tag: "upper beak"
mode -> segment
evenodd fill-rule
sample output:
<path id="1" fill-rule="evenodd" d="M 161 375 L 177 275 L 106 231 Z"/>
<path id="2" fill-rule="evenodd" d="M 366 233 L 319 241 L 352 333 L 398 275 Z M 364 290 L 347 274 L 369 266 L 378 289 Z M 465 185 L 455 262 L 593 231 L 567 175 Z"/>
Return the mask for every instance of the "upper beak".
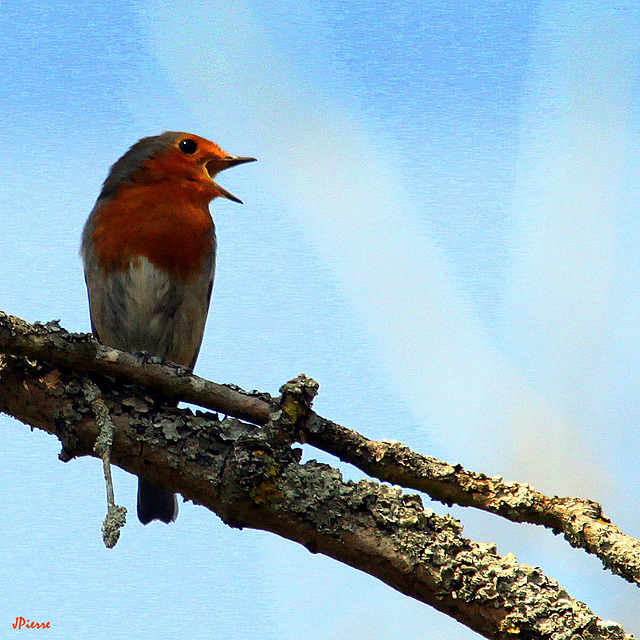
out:
<path id="1" fill-rule="evenodd" d="M 212 177 L 219 172 L 237 165 L 256 161 L 256 158 L 248 157 L 229 156 L 207 163 L 207 168 Z M 219 192 L 219 195 L 235 202 L 242 204 L 241 200 L 219 185 L 214 180 L 214 183 Z M 213 165 L 210 170 L 209 165 Z"/>
<path id="2" fill-rule="evenodd" d="M 229 156 L 222 159 L 221 162 L 224 165 L 218 170 L 220 171 L 237 165 L 256 161 L 256 158 L 250 157 Z"/>

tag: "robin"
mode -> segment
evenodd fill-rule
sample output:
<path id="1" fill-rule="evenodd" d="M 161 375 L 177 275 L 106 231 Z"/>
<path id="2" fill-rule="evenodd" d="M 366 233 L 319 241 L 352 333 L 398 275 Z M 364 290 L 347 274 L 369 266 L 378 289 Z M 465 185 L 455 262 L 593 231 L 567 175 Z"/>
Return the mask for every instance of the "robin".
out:
<path id="1" fill-rule="evenodd" d="M 198 136 L 180 132 L 166 132 L 161 135 L 143 138 L 135 144 L 112 166 L 83 231 L 81 251 L 88 293 L 93 334 L 106 345 L 130 352 L 143 351 L 192 369 L 199 353 L 214 279 L 216 247 L 215 226 L 209 211 L 209 203 L 218 196 L 237 202 L 242 202 L 215 182 L 213 178 L 222 170 L 256 160 L 249 157 L 230 156 L 214 143 Z M 144 525 L 156 519 L 168 523 L 176 519 L 178 512 L 176 495 L 139 477 L 137 504 L 138 518 Z"/>

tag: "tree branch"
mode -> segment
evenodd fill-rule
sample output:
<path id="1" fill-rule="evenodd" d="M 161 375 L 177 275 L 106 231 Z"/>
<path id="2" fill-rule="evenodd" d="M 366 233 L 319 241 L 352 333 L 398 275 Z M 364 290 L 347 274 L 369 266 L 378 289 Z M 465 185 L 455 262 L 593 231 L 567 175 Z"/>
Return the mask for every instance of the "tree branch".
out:
<path id="1" fill-rule="evenodd" d="M 501 516 L 511 521 L 545 526 L 556 534 L 562 533 L 571 546 L 583 549 L 601 559 L 604 566 L 631 583 L 640 584 L 640 541 L 622 532 L 604 513 L 600 504 L 588 499 L 569 497 L 546 496 L 525 483 L 503 482 L 501 477 L 490 477 L 484 474 L 466 470 L 459 464 L 453 465 L 429 456 L 418 454 L 400 442 L 368 440 L 359 433 L 316 416 L 312 416 L 304 432 L 309 443 L 359 468 L 369 476 L 408 488 L 416 489 L 445 504 L 473 507 Z"/>
<path id="2" fill-rule="evenodd" d="M 283 386 L 281 399 L 270 404 L 256 396 L 229 389 L 246 403 L 260 402 L 268 408 L 265 427 L 171 408 L 137 387 L 123 386 L 110 379 L 93 376 L 116 429 L 110 454 L 113 464 L 172 490 L 217 513 L 229 526 L 257 528 L 270 531 L 373 575 L 403 593 L 435 607 L 488 638 L 630 638 L 619 625 L 599 619 L 585 605 L 571 598 L 559 585 L 535 568 L 518 563 L 512 555 L 498 556 L 494 545 L 476 543 L 464 538 L 458 521 L 424 509 L 418 496 L 404 495 L 400 489 L 369 481 L 345 482 L 338 471 L 314 461 L 299 465 L 300 451 L 291 447 L 291 439 L 301 435 L 327 441 L 329 433 L 356 438 L 354 456 L 366 464 L 390 465 L 395 454 L 409 451 L 396 443 L 374 443 L 316 416 L 309 408 L 318 385 L 303 376 Z M 62 460 L 84 455 L 100 456 L 93 449 L 100 430 L 87 394 L 86 375 L 22 357 L 0 355 L 0 410 L 57 436 L 63 444 Z M 6 318 L 0 320 L 0 351 L 17 350 L 15 333 L 22 331 L 22 341 L 32 332 L 54 354 L 54 341 L 64 333 L 57 325 L 34 327 Z M 431 460 L 414 453 L 413 464 L 403 463 L 412 482 L 422 460 Z M 445 484 L 459 484 L 461 470 L 449 465 Z M 63 342 L 85 345 L 93 341 L 85 337 L 64 335 Z M 12 322 L 14 336 L 8 341 L 4 338 L 7 322 Z M 443 469 L 437 463 L 428 473 Z M 158 364 L 142 362 L 142 369 Z"/>
<path id="3" fill-rule="evenodd" d="M 173 398 L 214 410 L 257 424 L 266 424 L 269 415 L 268 394 L 250 394 L 230 385 L 222 385 L 199 378 L 185 368 L 155 357 L 130 354 L 103 345 L 94 339 L 92 334 L 72 334 L 61 328 L 56 320 L 45 324 L 30 324 L 19 318 L 7 315 L 0 311 L 0 352 L 51 362 L 60 366 L 116 377 L 122 381 L 152 389 L 167 398 Z"/>
<path id="4" fill-rule="evenodd" d="M 446 505 L 456 504 L 481 509 L 513 521 L 545 526 L 555 533 L 562 533 L 570 544 L 597 556 L 606 568 L 635 584 L 640 584 L 640 541 L 625 534 L 608 519 L 598 503 L 588 499 L 546 496 L 524 483 L 507 482 L 417 453 L 399 442 L 369 440 L 357 432 L 324 419 L 310 410 L 310 402 L 296 409 L 295 392 L 287 406 L 297 426 L 293 435 L 299 442 L 306 442 L 355 466 L 371 477 L 423 492 Z M 248 393 L 236 387 L 217 384 L 195 376 L 182 367 L 153 358 L 129 354 L 101 345 L 89 334 L 71 334 L 60 328 L 57 322 L 33 325 L 0 312 L 0 352 L 22 355 L 79 370 L 91 371 L 143 386 L 166 396 L 194 404 L 260 425 L 268 422 L 273 400 L 267 393 Z M 303 392 L 312 398 L 318 388 L 305 388 Z"/>

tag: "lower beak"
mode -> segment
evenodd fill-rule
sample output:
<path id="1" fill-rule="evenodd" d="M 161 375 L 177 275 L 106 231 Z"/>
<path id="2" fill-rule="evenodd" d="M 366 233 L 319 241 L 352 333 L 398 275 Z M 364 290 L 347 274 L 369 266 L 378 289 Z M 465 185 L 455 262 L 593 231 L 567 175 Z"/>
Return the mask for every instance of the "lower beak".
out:
<path id="1" fill-rule="evenodd" d="M 219 196 L 220 196 L 243 205 L 242 199 L 241 200 L 222 187 L 214 181 L 213 182 L 218 192 Z"/>

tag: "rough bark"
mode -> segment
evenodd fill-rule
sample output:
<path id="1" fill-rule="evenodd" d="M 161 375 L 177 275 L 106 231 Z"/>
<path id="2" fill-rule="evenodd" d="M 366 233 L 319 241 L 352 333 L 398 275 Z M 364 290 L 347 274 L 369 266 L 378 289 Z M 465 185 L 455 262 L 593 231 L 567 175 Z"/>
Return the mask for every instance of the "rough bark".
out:
<path id="1" fill-rule="evenodd" d="M 93 454 L 99 431 L 91 405 L 97 384 L 116 428 L 110 460 L 129 472 L 142 476 L 216 512 L 228 525 L 268 530 L 373 575 L 398 590 L 448 614 L 487 638 L 629 638 L 617 623 L 603 621 L 536 568 L 518 563 L 512 555 L 499 556 L 494 546 L 472 542 L 464 538 L 458 521 L 424 509 L 419 497 L 373 481 L 345 482 L 336 469 L 314 462 L 299 464 L 300 451 L 290 445 L 295 438 L 322 443 L 325 450 L 341 451 L 343 444 L 329 444 L 332 437 L 345 437 L 346 455 L 359 459 L 360 468 L 374 467 L 381 477 L 397 462 L 410 483 L 435 484 L 448 503 L 458 496 L 476 495 L 479 502 L 488 503 L 487 493 L 502 483 L 474 474 L 411 452 L 398 443 L 375 443 L 315 415 L 309 408 L 317 386 L 303 376 L 284 386 L 278 401 L 231 390 L 243 399 L 241 413 L 246 414 L 245 398 L 265 405 L 269 419 L 262 428 L 233 418 L 167 408 L 162 401 L 136 386 L 128 386 L 97 375 L 91 377 L 31 358 L 40 357 L 31 346 L 30 358 L 0 355 L 0 410 L 57 436 L 63 444 L 62 460 Z M 65 333 L 55 325 L 32 327 L 5 317 L 0 320 L 0 352 L 26 352 L 15 345 L 32 335 L 46 344 L 47 360 L 55 360 L 56 341 Z M 87 337 L 65 335 L 62 340 L 67 345 L 92 343 Z M 142 359 L 141 370 L 162 366 Z M 180 386 L 190 376 L 179 372 Z M 108 374 L 116 375 L 111 356 Z M 96 372 L 98 366 L 79 366 Z M 186 387 L 200 386 L 191 380 Z M 469 479 L 477 483 L 469 489 Z"/>
<path id="2" fill-rule="evenodd" d="M 541 525 L 563 535 L 572 546 L 583 549 L 601 559 L 604 566 L 632 583 L 640 584 L 640 541 L 624 533 L 608 519 L 598 502 L 583 498 L 546 496 L 525 483 L 509 482 L 417 453 L 397 441 L 374 441 L 303 408 L 304 419 L 297 419 L 294 435 L 299 442 L 307 442 L 357 467 L 371 477 L 423 492 L 447 505 L 456 504 L 485 510 L 512 521 Z M 232 385 L 220 385 L 195 376 L 183 368 L 157 359 L 129 354 L 100 345 L 90 334 L 71 334 L 60 328 L 57 322 L 33 325 L 0 312 L 0 352 L 18 354 L 75 369 L 95 372 L 146 387 L 167 397 L 185 401 L 260 425 L 267 423 L 273 399 L 267 393 L 248 393 Z M 317 389 L 306 387 L 305 392 L 312 398 Z M 295 402 L 289 402 L 289 413 L 297 411 Z"/>

